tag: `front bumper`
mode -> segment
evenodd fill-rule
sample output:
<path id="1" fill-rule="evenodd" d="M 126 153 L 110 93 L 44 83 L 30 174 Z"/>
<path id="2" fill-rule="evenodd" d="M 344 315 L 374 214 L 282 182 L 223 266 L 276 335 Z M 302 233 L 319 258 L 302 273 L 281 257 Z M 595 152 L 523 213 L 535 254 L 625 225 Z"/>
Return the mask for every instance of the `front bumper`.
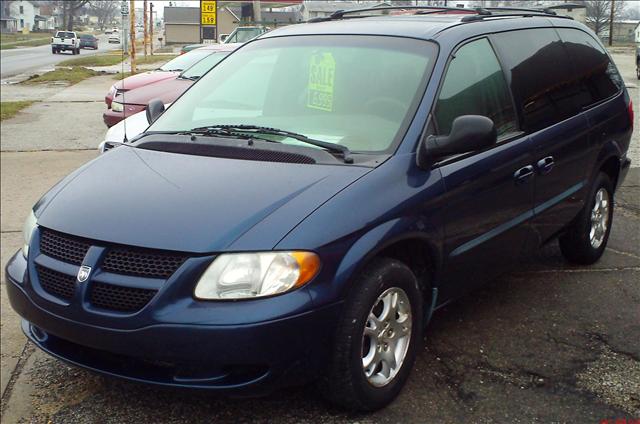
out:
<path id="1" fill-rule="evenodd" d="M 103 120 L 105 124 L 109 127 L 115 125 L 124 119 L 137 113 L 145 110 L 147 106 L 141 105 L 133 105 L 125 104 L 123 112 L 116 112 L 111 109 L 107 109 L 107 110 L 103 115 Z M 107 101 L 105 97 L 105 102 Z"/>
<path id="2" fill-rule="evenodd" d="M 337 303 L 324 308 L 266 321 L 236 325 L 205 325 L 198 323 L 183 323 L 165 322 L 133 328 L 117 328 L 90 324 L 56 314 L 47 309 L 41 299 L 34 300 L 35 293 L 28 289 L 29 283 L 26 261 L 19 251 L 6 266 L 7 293 L 12 307 L 23 319 L 22 329 L 28 338 L 41 349 L 62 360 L 101 373 L 136 381 L 169 386 L 208 389 L 243 395 L 262 395 L 280 387 L 307 382 L 317 377 L 327 360 L 342 304 Z M 177 315 L 190 314 L 188 306 L 172 305 Z M 212 302 L 209 307 L 214 309 L 220 306 Z M 243 306 L 237 301 L 239 313 Z"/>

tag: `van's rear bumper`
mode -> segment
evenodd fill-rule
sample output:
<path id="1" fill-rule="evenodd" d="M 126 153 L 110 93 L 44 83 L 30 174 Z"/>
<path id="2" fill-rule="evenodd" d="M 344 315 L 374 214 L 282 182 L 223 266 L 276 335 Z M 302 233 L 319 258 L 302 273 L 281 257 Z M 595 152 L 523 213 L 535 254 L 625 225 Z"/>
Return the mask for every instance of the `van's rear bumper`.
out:
<path id="1" fill-rule="evenodd" d="M 129 330 L 100 327 L 58 316 L 35 303 L 22 285 L 21 266 L 10 266 L 15 256 L 6 268 L 6 287 L 11 306 L 23 319 L 22 328 L 26 336 L 41 349 L 62 360 L 100 373 L 130 380 L 167 386 L 206 389 L 240 395 L 262 395 L 280 387 L 308 382 L 317 377 L 326 363 L 331 349 L 331 342 L 342 304 L 338 303 L 322 308 L 275 320 L 241 325 L 214 325 L 162 323 Z"/>

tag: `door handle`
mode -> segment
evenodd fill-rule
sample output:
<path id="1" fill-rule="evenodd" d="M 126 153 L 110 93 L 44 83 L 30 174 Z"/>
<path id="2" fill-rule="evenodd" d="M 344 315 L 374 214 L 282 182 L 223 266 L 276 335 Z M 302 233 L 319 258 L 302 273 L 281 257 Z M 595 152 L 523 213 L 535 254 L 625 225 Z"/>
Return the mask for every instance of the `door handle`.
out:
<path id="1" fill-rule="evenodd" d="M 537 163 L 537 167 L 541 175 L 544 175 L 550 172 L 554 166 L 555 162 L 554 163 L 554 158 L 551 156 L 549 156 L 539 160 Z"/>
<path id="2" fill-rule="evenodd" d="M 514 174 L 514 178 L 516 182 L 516 184 L 521 184 L 529 180 L 534 174 L 534 167 L 531 165 L 529 165 L 524 167 L 517 170 Z"/>

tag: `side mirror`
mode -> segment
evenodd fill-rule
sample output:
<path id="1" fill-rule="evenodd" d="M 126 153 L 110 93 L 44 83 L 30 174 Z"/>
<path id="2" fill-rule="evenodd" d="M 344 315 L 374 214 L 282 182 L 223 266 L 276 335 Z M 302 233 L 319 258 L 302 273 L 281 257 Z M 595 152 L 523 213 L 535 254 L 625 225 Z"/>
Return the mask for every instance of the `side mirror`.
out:
<path id="1" fill-rule="evenodd" d="M 429 169 L 437 159 L 456 154 L 460 154 L 484 148 L 496 143 L 497 139 L 497 132 L 493 121 L 488 117 L 477 115 L 463 115 L 454 119 L 451 129 L 450 134 L 445 136 L 429 136 L 422 140 L 418 148 L 416 161 L 418 166 L 423 169 Z"/>
<path id="2" fill-rule="evenodd" d="M 148 104 L 146 110 L 146 115 L 148 123 L 151 124 L 163 113 L 165 109 L 165 105 L 161 100 L 157 99 L 152 99 Z"/>
<path id="3" fill-rule="evenodd" d="M 229 34 L 221 34 L 220 37 L 220 42 L 224 43 L 227 38 L 228 38 Z"/>
<path id="4" fill-rule="evenodd" d="M 114 141 L 104 141 L 100 143 L 99 148 L 100 154 L 102 154 L 116 147 L 120 147 L 123 143 L 122 142 Z"/>

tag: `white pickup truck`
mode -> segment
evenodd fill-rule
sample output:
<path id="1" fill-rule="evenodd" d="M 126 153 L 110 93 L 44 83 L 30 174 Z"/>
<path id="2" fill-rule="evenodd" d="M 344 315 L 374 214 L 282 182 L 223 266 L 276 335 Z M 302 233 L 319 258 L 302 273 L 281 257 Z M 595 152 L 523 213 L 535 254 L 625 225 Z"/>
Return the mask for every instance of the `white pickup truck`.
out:
<path id="1" fill-rule="evenodd" d="M 57 31 L 54 37 L 52 37 L 51 42 L 52 53 L 54 54 L 58 53 L 62 51 L 71 51 L 75 55 L 80 53 L 80 40 L 75 32 L 69 31 Z"/>

